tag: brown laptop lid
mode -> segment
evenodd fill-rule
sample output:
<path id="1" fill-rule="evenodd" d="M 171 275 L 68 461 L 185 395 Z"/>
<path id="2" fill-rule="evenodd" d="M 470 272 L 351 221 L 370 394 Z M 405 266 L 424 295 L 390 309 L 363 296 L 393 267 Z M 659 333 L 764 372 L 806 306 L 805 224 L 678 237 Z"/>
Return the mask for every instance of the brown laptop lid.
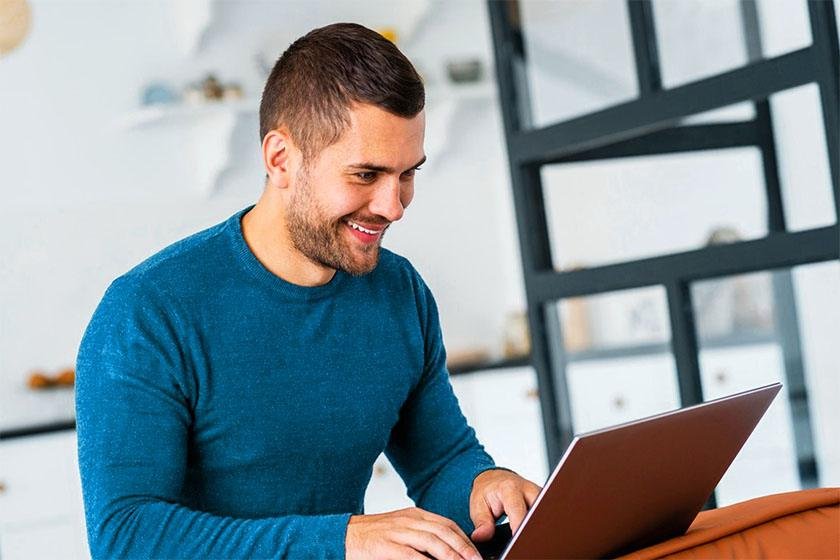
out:
<path id="1" fill-rule="evenodd" d="M 684 533 L 732 462 L 782 386 L 778 383 L 679 410 L 578 436 L 572 443 L 503 557 L 507 560 L 530 560 L 546 558 L 601 558 L 636 549 Z"/>

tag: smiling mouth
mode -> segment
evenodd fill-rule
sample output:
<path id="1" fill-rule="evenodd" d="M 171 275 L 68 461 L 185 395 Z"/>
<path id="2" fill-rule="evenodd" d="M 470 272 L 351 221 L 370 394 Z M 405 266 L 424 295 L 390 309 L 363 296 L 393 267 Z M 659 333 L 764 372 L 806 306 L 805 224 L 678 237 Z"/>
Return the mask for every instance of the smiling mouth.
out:
<path id="1" fill-rule="evenodd" d="M 364 243 L 372 243 L 378 240 L 388 225 L 384 225 L 375 229 L 363 226 L 352 220 L 347 219 L 344 222 L 348 227 L 353 235 L 358 239 Z"/>

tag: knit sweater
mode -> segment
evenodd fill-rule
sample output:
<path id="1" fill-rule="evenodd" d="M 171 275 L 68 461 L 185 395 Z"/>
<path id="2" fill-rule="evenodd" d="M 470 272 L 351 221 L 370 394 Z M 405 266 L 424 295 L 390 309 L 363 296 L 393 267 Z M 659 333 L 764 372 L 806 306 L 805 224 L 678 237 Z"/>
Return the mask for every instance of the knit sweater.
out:
<path id="1" fill-rule="evenodd" d="M 348 517 L 360 513 L 375 459 L 383 451 L 406 483 L 409 497 L 421 508 L 449 517 L 470 533 L 469 496 L 474 477 L 495 465 L 463 417 L 449 382 L 437 310 L 431 293 L 409 261 L 383 248 L 377 268 L 360 278 L 338 271 L 324 286 L 304 287 L 289 283 L 267 270 L 249 250 L 240 226 L 246 208 L 219 224 L 164 249 L 110 284 L 82 339 L 77 362 L 76 408 L 80 466 L 90 548 L 94 557 L 215 558 L 343 558 Z"/>

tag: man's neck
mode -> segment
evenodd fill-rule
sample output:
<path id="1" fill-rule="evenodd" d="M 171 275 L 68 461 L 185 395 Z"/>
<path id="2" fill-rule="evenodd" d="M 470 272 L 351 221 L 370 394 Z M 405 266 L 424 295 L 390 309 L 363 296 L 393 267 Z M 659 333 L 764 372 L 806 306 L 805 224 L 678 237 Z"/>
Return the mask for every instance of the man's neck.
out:
<path id="1" fill-rule="evenodd" d="M 246 243 L 254 255 L 266 269 L 286 281 L 297 285 L 309 287 L 323 285 L 329 282 L 335 274 L 335 270 L 315 263 L 297 250 L 289 237 L 283 205 L 268 193 L 264 193 L 253 209 L 246 213 L 242 219 L 242 231 Z"/>

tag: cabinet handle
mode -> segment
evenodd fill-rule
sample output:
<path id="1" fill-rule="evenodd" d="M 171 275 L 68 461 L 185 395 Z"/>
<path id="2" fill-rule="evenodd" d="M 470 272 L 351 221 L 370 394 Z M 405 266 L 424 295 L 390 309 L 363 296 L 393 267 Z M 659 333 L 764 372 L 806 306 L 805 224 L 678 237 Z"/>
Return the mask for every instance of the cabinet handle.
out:
<path id="1" fill-rule="evenodd" d="M 7 489 L 5 482 L 1 481 L 0 482 L 0 495 L 5 493 Z"/>
<path id="2" fill-rule="evenodd" d="M 715 376 L 715 380 L 720 384 L 724 384 L 727 382 L 728 378 L 727 372 L 725 369 L 721 369 L 716 372 Z"/>
<path id="3" fill-rule="evenodd" d="M 387 473 L 387 469 L 384 466 L 380 465 L 376 465 L 374 468 L 374 475 L 377 477 L 383 477 Z"/>
<path id="4" fill-rule="evenodd" d="M 539 392 L 538 388 L 531 388 L 526 391 L 525 396 L 528 399 L 535 400 L 539 398 Z"/>
<path id="5" fill-rule="evenodd" d="M 613 400 L 613 405 L 615 409 L 620 410 L 624 409 L 626 405 L 626 401 L 623 396 L 619 395 L 620 396 L 616 396 Z"/>

